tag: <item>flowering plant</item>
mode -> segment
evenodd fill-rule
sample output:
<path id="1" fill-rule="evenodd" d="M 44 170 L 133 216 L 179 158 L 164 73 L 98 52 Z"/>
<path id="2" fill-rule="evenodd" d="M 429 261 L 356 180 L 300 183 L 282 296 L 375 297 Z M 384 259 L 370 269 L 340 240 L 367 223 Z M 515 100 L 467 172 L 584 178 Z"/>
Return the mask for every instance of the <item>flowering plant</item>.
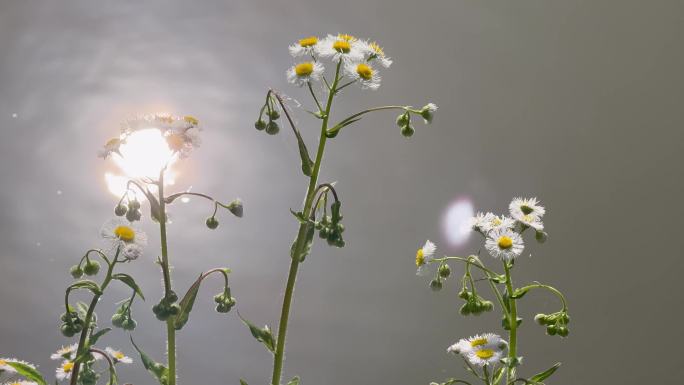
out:
<path id="1" fill-rule="evenodd" d="M 326 146 L 329 141 L 337 137 L 343 129 L 356 123 L 370 112 L 385 110 L 399 110 L 400 114 L 396 120 L 402 135 L 409 138 L 415 131 L 411 119 L 416 115 L 421 116 L 425 123 L 430 123 L 437 108 L 435 104 L 430 103 L 421 108 L 393 105 L 369 108 L 332 123 L 332 111 L 334 100 L 351 86 L 373 90 L 378 89 L 381 83 L 380 71 L 390 67 L 392 61 L 377 43 L 342 34 L 330 34 L 323 38 L 313 36 L 301 39 L 288 48 L 296 63 L 286 73 L 288 82 L 307 89 L 312 99 L 313 110 L 307 112 L 320 122 L 319 142 L 313 160 L 292 116 L 292 112 L 281 94 L 269 89 L 255 125 L 256 129 L 275 136 L 280 130 L 278 121 L 283 113 L 297 140 L 302 172 L 308 178 L 307 189 L 301 211 L 291 211 L 298 224 L 298 232 L 290 250 L 291 260 L 277 332 L 275 336 L 268 327 L 260 328 L 244 319 L 253 336 L 264 345 L 273 355 L 272 385 L 280 385 L 282 374 L 289 314 L 299 267 L 310 252 L 314 239 L 315 232 L 332 247 L 344 247 L 341 201 L 333 183 L 319 183 L 318 179 Z M 326 76 L 324 60 L 333 67 L 332 74 Z M 287 384 L 297 384 L 300 377 L 295 377 Z"/>
<path id="2" fill-rule="evenodd" d="M 486 281 L 494 294 L 503 315 L 502 327 L 508 334 L 507 340 L 493 333 L 485 333 L 461 339 L 447 349 L 448 353 L 456 354 L 462 358 L 468 371 L 486 385 L 499 385 L 503 379 L 503 384 L 510 385 L 521 383 L 529 385 L 540 384 L 558 369 L 560 362 L 541 372 L 526 378 L 517 376 L 517 369 L 522 363 L 522 357 L 518 355 L 518 330 L 523 320 L 518 314 L 516 302 L 532 289 L 545 289 L 559 298 L 562 306 L 560 310 L 550 314 L 537 314 L 534 318 L 539 324 L 545 326 L 547 335 L 567 337 L 569 333 L 568 324 L 570 320 L 567 303 L 563 294 L 552 286 L 536 282 L 517 288 L 513 286 L 512 274 L 517 259 L 524 250 L 524 232 L 534 231 L 536 240 L 541 243 L 545 242 L 548 236 L 544 230 L 543 217 L 546 211 L 536 198 L 515 198 L 509 205 L 509 216 L 503 215 L 499 216 L 492 213 L 478 213 L 472 220 L 472 229 L 483 237 L 485 248 L 492 257 L 501 261 L 504 273 L 501 274 L 487 267 L 478 255 L 436 257 L 436 246 L 429 239 L 416 253 L 415 262 L 419 276 L 429 274 L 430 267 L 437 266 L 429 286 L 436 291 L 443 289 L 443 282 L 451 276 L 451 269 L 447 261 L 457 261 L 465 264 L 464 274 L 460 281 L 459 297 L 465 301 L 459 311 L 463 316 L 477 315 L 494 310 L 493 302 L 481 297 L 475 282 Z M 431 385 L 449 385 L 459 383 L 471 385 L 468 381 L 453 378 L 441 383 L 431 383 Z M 482 274 L 482 278 L 474 278 L 473 267 Z"/>

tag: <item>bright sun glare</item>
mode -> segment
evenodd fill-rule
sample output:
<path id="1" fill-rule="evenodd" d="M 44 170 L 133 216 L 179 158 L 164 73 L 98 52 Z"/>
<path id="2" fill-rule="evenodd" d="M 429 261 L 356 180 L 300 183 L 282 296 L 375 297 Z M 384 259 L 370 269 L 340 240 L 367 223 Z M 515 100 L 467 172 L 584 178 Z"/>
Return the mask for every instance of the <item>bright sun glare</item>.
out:
<path id="1" fill-rule="evenodd" d="M 110 173 L 105 173 L 105 179 L 109 189 L 114 195 L 119 196 L 123 195 L 126 190 L 126 184 L 129 179 L 136 178 L 146 178 L 158 179 L 160 170 L 165 166 L 169 167 L 175 162 L 176 157 L 169 147 L 165 139 L 162 134 L 158 129 L 151 128 L 135 132 L 127 137 L 125 143 L 121 145 L 120 150 L 121 155 L 115 153 L 111 156 L 125 176 L 121 176 Z M 165 175 L 165 184 L 173 184 L 174 180 L 174 175 L 172 171 L 167 168 Z"/>

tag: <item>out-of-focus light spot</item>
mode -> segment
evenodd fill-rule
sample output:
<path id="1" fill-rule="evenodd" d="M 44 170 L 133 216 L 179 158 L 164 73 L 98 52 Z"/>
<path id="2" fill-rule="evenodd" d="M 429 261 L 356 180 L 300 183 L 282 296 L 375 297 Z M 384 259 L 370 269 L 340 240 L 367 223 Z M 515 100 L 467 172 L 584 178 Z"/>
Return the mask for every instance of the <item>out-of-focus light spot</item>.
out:
<path id="1" fill-rule="evenodd" d="M 127 187 L 127 183 L 129 180 L 129 178 L 122 176 L 117 175 L 107 172 L 105 175 L 105 181 L 109 190 L 114 196 L 118 197 L 122 197 L 126 193 Z M 129 198 L 135 198 L 139 201 L 144 201 L 146 196 L 136 188 L 132 188 L 128 193 Z"/>
<path id="2" fill-rule="evenodd" d="M 58 195 L 62 195 L 63 192 L 61 190 L 57 190 L 56 193 Z"/>
<path id="3" fill-rule="evenodd" d="M 12 118 L 16 118 L 14 119 L 18 118 L 18 114 L 16 113 L 12 113 Z"/>
<path id="4" fill-rule="evenodd" d="M 176 161 L 176 156 L 169 147 L 162 133 L 157 129 L 151 128 L 137 131 L 127 137 L 125 142 L 119 149 L 121 155 L 114 153 L 111 157 L 127 177 L 115 175 L 111 173 L 106 173 L 105 178 L 108 188 L 113 194 L 120 197 L 126 192 L 127 184 L 130 179 L 149 178 L 157 180 L 163 167 L 167 167 L 164 177 L 165 185 L 174 185 L 175 173 L 169 168 Z M 136 188 L 135 197 L 140 200 L 144 198 Z"/>
<path id="5" fill-rule="evenodd" d="M 443 228 L 444 234 L 449 244 L 453 246 L 459 246 L 464 244 L 469 238 L 472 232 L 470 224 L 470 221 L 474 214 L 473 204 L 469 198 L 465 197 L 461 197 L 450 204 L 443 218 Z"/>
<path id="6" fill-rule="evenodd" d="M 188 203 L 190 200 L 190 198 L 188 197 L 182 197 L 181 200 L 182 203 Z"/>

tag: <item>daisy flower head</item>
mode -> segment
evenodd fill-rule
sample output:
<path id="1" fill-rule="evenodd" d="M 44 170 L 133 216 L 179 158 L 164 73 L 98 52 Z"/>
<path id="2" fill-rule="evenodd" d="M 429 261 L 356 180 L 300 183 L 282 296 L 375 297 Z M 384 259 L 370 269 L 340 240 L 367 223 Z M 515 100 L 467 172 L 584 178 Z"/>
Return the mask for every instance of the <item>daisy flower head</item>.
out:
<path id="1" fill-rule="evenodd" d="M 511 218 L 504 215 L 499 216 L 492 214 L 489 221 L 486 225 L 489 231 L 497 230 L 510 229 L 514 229 L 515 221 Z"/>
<path id="2" fill-rule="evenodd" d="M 310 55 L 313 56 L 317 46 L 319 43 L 319 38 L 315 36 L 310 36 L 301 39 L 293 45 L 289 46 L 289 50 L 290 54 L 294 57 L 298 57 L 306 55 Z"/>
<path id="3" fill-rule="evenodd" d="M 425 124 L 431 124 L 434 117 L 434 114 L 438 108 L 439 107 L 435 104 L 433 103 L 429 103 L 423 107 L 420 111 L 420 114 L 423 119 Z"/>
<path id="4" fill-rule="evenodd" d="M 140 247 L 144 246 L 147 242 L 147 238 L 145 233 L 141 231 L 139 227 L 125 219 L 117 217 L 109 220 L 102 226 L 101 233 L 101 237 L 110 244 L 111 252 L 116 252 L 116 250 L 120 248 L 120 252 L 124 251 L 125 247 L 131 245 L 136 245 Z M 129 260 L 131 254 L 129 250 Z"/>
<path id="5" fill-rule="evenodd" d="M 499 363 L 508 345 L 506 341 L 496 334 L 486 333 L 487 334 L 477 335 L 468 339 L 466 343 L 463 344 L 464 349 L 460 353 L 470 364 L 478 366 L 493 365 Z"/>
<path id="6" fill-rule="evenodd" d="M 190 150 L 199 146 L 200 144 L 199 134 L 200 128 L 198 119 L 190 115 L 182 116 L 175 116 L 167 114 L 155 114 L 151 115 L 144 115 L 130 119 L 124 121 L 121 126 L 122 136 L 122 142 L 129 136 L 138 131 L 150 129 L 156 129 L 160 131 L 165 139 L 169 148 L 174 154 L 178 154 L 182 158 L 187 157 Z"/>
<path id="7" fill-rule="evenodd" d="M 78 345 L 76 344 L 72 344 L 70 345 L 64 346 L 59 349 L 53 354 L 49 357 L 53 360 L 58 360 L 62 359 L 71 360 L 75 359 L 75 355 Z"/>
<path id="8" fill-rule="evenodd" d="M 528 216 L 537 220 L 542 218 L 545 213 L 545 209 L 536 198 L 529 198 L 515 197 L 509 205 L 509 210 L 512 217 L 517 220 L 521 221 L 524 217 Z"/>
<path id="9" fill-rule="evenodd" d="M 131 364 L 133 361 L 130 357 L 126 356 L 123 352 L 116 350 L 110 347 L 106 347 L 105 351 L 110 355 L 114 362 L 114 363 L 118 363 Z"/>
<path id="10" fill-rule="evenodd" d="M 485 213 L 479 211 L 475 216 L 471 218 L 471 226 L 474 231 L 478 231 L 485 234 L 491 229 L 489 227 L 493 217 L 495 217 L 494 213 L 489 212 Z"/>
<path id="11" fill-rule="evenodd" d="M 124 140 L 117 137 L 112 138 L 106 142 L 103 149 L 98 152 L 98 156 L 106 160 L 112 153 L 116 153 L 121 155 L 119 151 L 122 144 L 124 144 Z"/>
<path id="12" fill-rule="evenodd" d="M 371 63 L 379 63 L 382 67 L 387 68 L 391 67 L 392 61 L 390 58 L 386 56 L 384 51 L 382 47 L 376 42 L 362 41 L 360 44 L 360 48 L 364 55 L 365 60 Z"/>
<path id="13" fill-rule="evenodd" d="M 422 275 L 426 274 L 426 266 L 434 257 L 436 250 L 436 245 L 432 242 L 430 240 L 426 240 L 425 244 L 420 248 L 416 252 L 415 262 L 417 269 L 417 275 Z"/>
<path id="14" fill-rule="evenodd" d="M 345 75 L 355 81 L 358 81 L 362 88 L 375 90 L 375 89 L 379 88 L 381 79 L 377 71 L 373 66 L 373 65 L 367 62 L 358 62 L 350 61 L 345 64 L 344 69 Z"/>
<path id="15" fill-rule="evenodd" d="M 287 72 L 287 78 L 289 82 L 301 87 L 313 81 L 318 81 L 321 77 L 324 71 L 324 66 L 320 62 L 306 61 L 307 62 L 302 62 L 290 67 Z"/>
<path id="16" fill-rule="evenodd" d="M 56 370 L 56 378 L 60 381 L 67 380 L 71 378 L 71 376 L 74 366 L 74 362 L 70 360 L 66 360 L 62 362 L 62 363 Z"/>
<path id="17" fill-rule="evenodd" d="M 126 260 L 130 261 L 138 259 L 142 254 L 143 252 L 143 248 L 138 244 L 133 243 L 129 244 L 126 244 L 123 248 L 121 252 L 122 257 Z"/>
<path id="18" fill-rule="evenodd" d="M 332 58 L 333 61 L 338 62 L 342 60 L 347 61 L 360 61 L 364 59 L 364 55 L 361 42 L 353 36 L 344 34 L 330 35 L 323 39 L 316 45 L 316 53 L 322 57 Z"/>
<path id="19" fill-rule="evenodd" d="M 487 234 L 487 238 L 485 242 L 485 247 L 493 257 L 504 259 L 509 261 L 521 255 L 521 254 L 524 249 L 524 244 L 521 235 L 509 228 L 500 229 L 491 231 Z"/>

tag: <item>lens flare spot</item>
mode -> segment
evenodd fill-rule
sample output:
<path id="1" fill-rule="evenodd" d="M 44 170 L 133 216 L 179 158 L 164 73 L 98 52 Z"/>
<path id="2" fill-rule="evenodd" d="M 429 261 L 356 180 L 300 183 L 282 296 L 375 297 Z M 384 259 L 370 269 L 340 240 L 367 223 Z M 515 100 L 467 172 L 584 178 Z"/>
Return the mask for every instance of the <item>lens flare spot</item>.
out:
<path id="1" fill-rule="evenodd" d="M 473 204 L 467 197 L 462 197 L 455 200 L 447 209 L 443 218 L 443 231 L 448 242 L 453 246 L 459 246 L 465 244 L 469 238 L 472 232 L 471 229 L 470 221 L 474 214 Z"/>

